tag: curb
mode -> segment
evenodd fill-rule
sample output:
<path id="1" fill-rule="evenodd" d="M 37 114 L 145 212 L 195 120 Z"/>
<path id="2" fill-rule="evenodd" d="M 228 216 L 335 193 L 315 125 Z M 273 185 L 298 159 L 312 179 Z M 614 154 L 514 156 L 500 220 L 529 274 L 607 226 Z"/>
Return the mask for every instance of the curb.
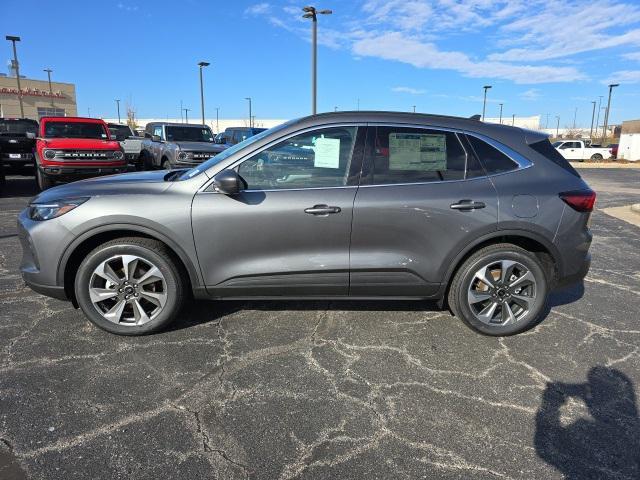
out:
<path id="1" fill-rule="evenodd" d="M 632 212 L 639 214 L 640 214 L 640 203 L 636 203 L 638 204 L 632 204 L 630 208 Z"/>
<path id="2" fill-rule="evenodd" d="M 576 162 L 569 162 L 574 168 L 583 169 L 640 169 L 640 161 L 633 163 L 615 163 L 611 162 L 605 163 L 598 163 Z"/>

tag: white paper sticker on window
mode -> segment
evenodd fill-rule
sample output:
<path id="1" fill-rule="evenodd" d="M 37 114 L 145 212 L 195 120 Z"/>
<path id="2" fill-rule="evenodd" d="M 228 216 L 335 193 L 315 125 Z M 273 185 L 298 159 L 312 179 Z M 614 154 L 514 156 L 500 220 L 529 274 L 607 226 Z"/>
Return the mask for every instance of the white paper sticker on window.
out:
<path id="1" fill-rule="evenodd" d="M 445 134 L 420 134 L 398 133 L 391 133 L 389 136 L 389 170 L 408 170 L 429 171 L 446 170 L 446 138 Z"/>
<path id="2" fill-rule="evenodd" d="M 339 168 L 340 146 L 340 139 L 326 138 L 322 137 L 315 139 L 315 143 L 313 149 L 315 154 L 314 159 L 314 167 L 325 168 L 332 168 L 336 169 Z"/>

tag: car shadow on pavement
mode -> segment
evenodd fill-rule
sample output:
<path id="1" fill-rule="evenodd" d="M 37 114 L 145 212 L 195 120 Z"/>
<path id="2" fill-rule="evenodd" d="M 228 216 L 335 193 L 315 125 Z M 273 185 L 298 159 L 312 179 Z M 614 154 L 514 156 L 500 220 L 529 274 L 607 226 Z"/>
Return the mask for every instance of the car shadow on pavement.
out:
<path id="1" fill-rule="evenodd" d="M 589 371 L 586 383 L 570 384 L 558 382 L 549 382 L 542 398 L 542 404 L 536 415 L 535 449 L 541 458 L 564 474 L 566 479 L 609 478 L 640 478 L 640 426 L 633 382 L 619 370 L 597 365 Z"/>

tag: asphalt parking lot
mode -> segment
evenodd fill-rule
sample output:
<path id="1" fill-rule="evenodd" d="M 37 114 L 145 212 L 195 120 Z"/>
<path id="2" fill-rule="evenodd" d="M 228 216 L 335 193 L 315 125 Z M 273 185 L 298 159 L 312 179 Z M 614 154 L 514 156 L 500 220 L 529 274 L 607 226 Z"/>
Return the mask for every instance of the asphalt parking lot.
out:
<path id="1" fill-rule="evenodd" d="M 266 302 L 193 303 L 172 330 L 144 338 L 115 337 L 92 326 L 69 304 L 41 296 L 24 287 L 19 274 L 20 248 L 16 236 L 15 215 L 35 193 L 33 178 L 9 177 L 7 195 L 0 202 L 0 478 L 335 478 L 640 478 L 640 421 L 636 399 L 640 390 L 640 228 L 603 213 L 601 209 L 640 202 L 640 169 L 580 171 L 600 196 L 592 224 L 594 235 L 592 270 L 583 285 L 553 293 L 548 318 L 528 333 L 501 339 L 478 336 L 448 314 L 426 303 Z"/>

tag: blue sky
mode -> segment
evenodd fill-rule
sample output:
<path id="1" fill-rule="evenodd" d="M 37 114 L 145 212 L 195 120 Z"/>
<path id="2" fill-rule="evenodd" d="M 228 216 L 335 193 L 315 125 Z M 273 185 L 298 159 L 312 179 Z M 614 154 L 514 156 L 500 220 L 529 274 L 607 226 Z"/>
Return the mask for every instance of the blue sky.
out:
<path id="1" fill-rule="evenodd" d="M 410 110 L 466 116 L 482 112 L 482 85 L 492 84 L 486 116 L 497 116 L 500 102 L 504 103 L 504 117 L 542 114 L 544 125 L 546 114 L 561 116 L 561 126 L 571 126 L 576 106 L 578 125 L 590 126 L 592 102 L 602 95 L 605 106 L 608 82 L 622 83 L 614 92 L 610 121 L 640 118 L 640 3 L 636 0 L 567 1 L 563 0 L 325 0 L 315 6 L 334 10 L 334 14 L 319 18 L 318 111 L 355 109 L 359 97 L 361 109 Z M 247 103 L 243 97 L 252 96 L 255 116 L 266 118 L 290 118 L 310 113 L 310 23 L 300 17 L 304 2 L 278 1 L 130 0 L 68 1 L 0 0 L 0 33 L 22 36 L 19 51 L 22 73 L 31 78 L 46 78 L 42 68 L 52 67 L 54 80 L 76 83 L 79 113 L 115 117 L 115 97 L 133 106 L 139 117 L 178 117 L 181 99 L 194 119 L 199 115 L 198 60 L 210 61 L 212 65 L 205 70 L 205 100 L 208 118 L 220 107 L 221 118 L 246 117 Z M 10 43 L 2 40 L 2 70 L 11 56 Z"/>

